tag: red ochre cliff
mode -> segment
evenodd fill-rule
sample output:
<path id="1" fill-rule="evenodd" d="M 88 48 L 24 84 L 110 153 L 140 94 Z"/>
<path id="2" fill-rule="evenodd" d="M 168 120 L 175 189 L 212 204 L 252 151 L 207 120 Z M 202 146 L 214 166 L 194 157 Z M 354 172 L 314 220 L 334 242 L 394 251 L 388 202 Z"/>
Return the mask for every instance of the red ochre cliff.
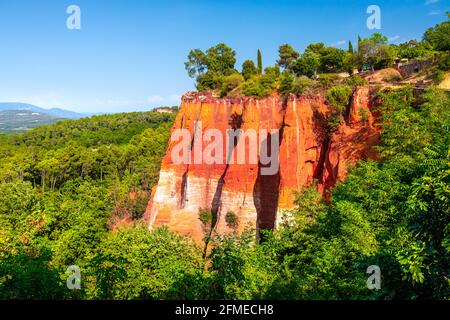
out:
<path id="1" fill-rule="evenodd" d="M 321 94 L 314 97 L 296 97 L 292 95 L 287 98 L 275 96 L 259 99 L 247 97 L 241 98 L 219 98 L 198 93 L 187 94 L 183 97 L 181 107 L 172 130 L 183 128 L 189 130 L 193 138 L 196 121 L 201 121 L 203 131 L 213 128 L 221 130 L 225 139 L 227 129 L 254 129 L 258 133 L 260 129 L 279 130 L 279 169 L 275 175 L 262 175 L 260 164 L 226 164 L 225 159 L 223 164 L 174 164 L 172 160 L 172 150 L 179 142 L 170 142 L 167 152 L 163 160 L 158 184 L 154 189 L 146 213 L 150 228 L 166 225 L 172 230 L 201 242 L 204 235 L 203 227 L 198 215 L 200 208 L 211 209 L 218 218 L 214 228 L 219 232 L 229 231 L 225 219 L 226 213 L 232 211 L 238 216 L 240 230 L 249 224 L 256 228 L 275 228 L 283 210 L 294 208 L 294 192 L 317 181 L 319 189 L 326 194 L 329 188 L 345 178 L 350 164 L 355 164 L 358 160 L 377 157 L 372 148 L 379 140 L 379 129 L 374 124 L 374 118 L 371 111 L 370 88 L 365 86 L 356 88 L 344 122 L 334 133 L 329 134 L 327 123 L 332 111 Z M 203 151 L 209 144 L 203 143 Z"/>

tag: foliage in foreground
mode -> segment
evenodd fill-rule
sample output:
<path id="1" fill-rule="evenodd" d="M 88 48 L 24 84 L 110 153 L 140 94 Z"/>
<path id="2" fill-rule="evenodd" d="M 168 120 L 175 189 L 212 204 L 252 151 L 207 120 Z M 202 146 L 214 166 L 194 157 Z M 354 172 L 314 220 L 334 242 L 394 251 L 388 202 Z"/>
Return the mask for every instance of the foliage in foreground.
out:
<path id="1" fill-rule="evenodd" d="M 57 152 L 62 155 L 80 135 L 74 135 L 74 126 L 84 134 L 77 144 L 78 152 L 90 152 L 92 138 L 79 122 L 40 129 L 1 144 L 0 220 L 0 298 L 7 299 L 319 299 L 449 299 L 450 239 L 450 151 L 450 99 L 447 92 L 430 88 L 418 101 L 409 87 L 380 93 L 383 103 L 381 107 L 382 142 L 378 148 L 383 162 L 361 161 L 350 173 L 347 179 L 332 190 L 331 199 L 326 202 L 313 186 L 298 193 L 296 209 L 287 212 L 279 228 L 273 233 L 263 234 L 264 241 L 257 243 L 251 228 L 242 233 L 213 234 L 204 260 L 203 250 L 190 240 L 172 233 L 165 228 L 149 231 L 137 218 L 123 228 L 111 225 L 112 217 L 130 209 L 124 205 L 124 197 L 132 190 L 146 190 L 143 180 L 135 180 L 132 173 L 143 156 L 146 162 L 157 167 L 165 148 L 147 155 L 159 145 L 157 136 L 166 141 L 169 130 L 165 121 L 126 140 L 133 141 L 133 148 L 127 144 L 115 145 L 105 141 L 113 161 L 86 167 L 83 175 L 79 177 L 80 158 L 73 155 L 66 158 L 68 168 L 77 168 L 74 174 L 60 177 L 52 188 L 47 181 L 42 189 L 41 159 L 51 160 L 49 154 Z M 82 291 L 72 292 L 66 288 L 66 268 L 71 265 L 80 266 L 82 274 Z M 382 279 L 381 290 L 373 291 L 366 288 L 366 268 L 371 265 L 380 265 Z M 235 229 L 238 222 L 230 212 L 226 221 Z M 32 160 L 20 155 L 21 151 L 34 153 Z M 99 151 L 104 146 L 97 136 L 95 144 Z M 129 165 L 119 165 L 123 156 Z"/>

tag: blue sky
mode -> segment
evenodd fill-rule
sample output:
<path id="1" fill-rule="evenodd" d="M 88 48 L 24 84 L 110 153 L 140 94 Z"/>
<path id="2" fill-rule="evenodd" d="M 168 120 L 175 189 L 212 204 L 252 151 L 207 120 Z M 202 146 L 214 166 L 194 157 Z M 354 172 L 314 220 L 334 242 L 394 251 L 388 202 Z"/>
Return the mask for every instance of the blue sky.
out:
<path id="1" fill-rule="evenodd" d="M 91 0 L 0 0 L 0 102 L 26 102 L 45 107 L 59 107 L 82 112 L 113 112 L 147 110 L 158 105 L 178 105 L 181 94 L 194 88 L 194 80 L 188 77 L 183 65 L 190 48 L 206 49 L 220 42 L 225 42 L 237 51 L 238 68 L 245 59 L 256 59 L 256 52 L 259 47 L 263 54 L 264 65 L 271 65 L 276 61 L 278 45 L 288 42 L 299 50 L 303 50 L 307 44 L 320 41 L 343 48 L 348 47 L 345 41 L 352 40 L 355 45 L 357 35 L 368 36 L 374 31 L 366 28 L 367 7 L 373 3 L 381 7 L 382 27 L 380 31 L 394 42 L 401 42 L 411 39 L 420 39 L 425 29 L 445 20 L 445 12 L 450 9 L 450 0 L 372 0 L 336 1 L 328 0 L 294 1 L 288 0 L 266 1 L 223 0 L 207 1 Z M 66 29 L 67 7 L 74 4 L 81 8 L 81 30 L 70 30 Z"/>

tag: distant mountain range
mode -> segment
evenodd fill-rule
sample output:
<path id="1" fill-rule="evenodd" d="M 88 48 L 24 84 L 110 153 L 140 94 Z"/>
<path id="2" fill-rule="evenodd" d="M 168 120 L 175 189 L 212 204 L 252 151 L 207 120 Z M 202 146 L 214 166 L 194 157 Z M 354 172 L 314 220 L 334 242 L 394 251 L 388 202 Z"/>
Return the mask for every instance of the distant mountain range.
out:
<path id="1" fill-rule="evenodd" d="M 34 128 L 38 126 L 47 125 L 54 123 L 60 120 L 69 119 L 77 119 L 89 116 L 92 114 L 84 114 L 70 111 L 58 108 L 46 109 L 29 104 L 21 103 L 0 103 L 0 133 L 14 133 L 23 132 Z"/>
<path id="2" fill-rule="evenodd" d="M 0 110 L 0 133 L 14 133 L 23 132 L 29 130 L 38 126 L 47 125 L 54 123 L 62 119 L 51 116 L 47 114 L 25 110 Z"/>
<path id="3" fill-rule="evenodd" d="M 0 103 L 0 111 L 9 110 L 25 110 L 33 112 L 44 113 L 51 116 L 58 118 L 71 119 L 78 119 L 83 117 L 90 116 L 90 114 L 84 114 L 66 110 L 58 108 L 46 109 L 29 104 L 23 103 Z"/>
<path id="4" fill-rule="evenodd" d="M 79 113 L 58 108 L 45 109 L 31 104 L 14 102 L 10 103 L 0 102 L 0 134 L 9 133 L 17 133 L 27 131 L 39 126 L 48 125 L 61 120 L 74 120 L 108 113 Z M 179 110 L 177 106 L 171 107 L 163 107 L 155 108 L 151 111 L 158 112 L 166 112 L 175 113 Z"/>

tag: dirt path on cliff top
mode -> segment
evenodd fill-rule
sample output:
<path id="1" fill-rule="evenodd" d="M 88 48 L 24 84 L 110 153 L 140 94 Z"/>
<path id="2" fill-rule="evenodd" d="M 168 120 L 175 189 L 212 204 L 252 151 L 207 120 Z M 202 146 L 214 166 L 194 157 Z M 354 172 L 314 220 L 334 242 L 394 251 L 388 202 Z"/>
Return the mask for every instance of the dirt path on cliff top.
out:
<path id="1" fill-rule="evenodd" d="M 438 87 L 442 89 L 450 90 L 450 71 L 446 73 L 445 76 L 444 80 L 440 83 Z"/>

